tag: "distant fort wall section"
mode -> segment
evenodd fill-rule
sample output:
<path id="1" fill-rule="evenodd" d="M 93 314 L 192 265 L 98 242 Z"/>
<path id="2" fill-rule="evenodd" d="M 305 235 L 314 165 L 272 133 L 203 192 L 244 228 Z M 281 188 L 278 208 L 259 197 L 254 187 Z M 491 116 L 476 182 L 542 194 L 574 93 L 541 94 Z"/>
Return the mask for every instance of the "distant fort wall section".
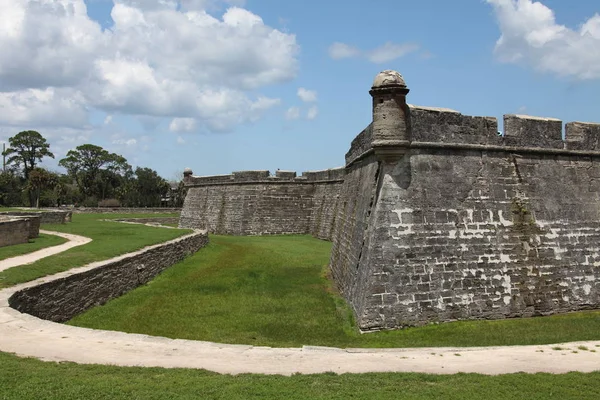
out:
<path id="1" fill-rule="evenodd" d="M 302 234 L 311 234 L 319 238 L 331 240 L 336 219 L 339 193 L 345 174 L 344 167 L 321 171 L 305 172 L 300 176 L 290 171 L 277 171 L 273 177 L 269 171 L 241 171 L 228 175 L 195 177 L 188 173 L 184 180 L 188 189 L 180 219 L 180 227 L 202 229 L 207 229 L 210 233 L 237 235 Z"/>
<path id="2" fill-rule="evenodd" d="M 336 286 L 354 310 L 358 326 L 363 331 L 389 329 L 463 319 L 494 319 L 543 315 L 600 307 L 600 124 L 573 122 L 564 126 L 561 120 L 518 115 L 504 115 L 504 134 L 499 136 L 497 118 L 467 116 L 448 109 L 411 106 L 405 101 L 409 91 L 400 74 L 386 70 L 377 76 L 370 93 L 373 99 L 373 121 L 352 142 L 342 169 L 330 170 L 336 179 L 315 179 L 264 175 L 246 180 L 236 176 L 197 178 L 188 173 L 185 179 L 190 189 L 180 221 L 184 227 L 203 222 L 210 231 L 235 234 L 308 233 L 333 241 L 330 268 Z M 288 193 L 285 200 L 273 201 L 282 193 Z"/>

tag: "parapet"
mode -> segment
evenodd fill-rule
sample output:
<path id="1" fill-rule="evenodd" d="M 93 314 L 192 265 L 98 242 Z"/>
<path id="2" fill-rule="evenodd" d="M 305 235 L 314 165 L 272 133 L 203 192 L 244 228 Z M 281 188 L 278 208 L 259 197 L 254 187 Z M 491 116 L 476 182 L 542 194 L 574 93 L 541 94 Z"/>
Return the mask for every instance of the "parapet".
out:
<path id="1" fill-rule="evenodd" d="M 504 136 L 499 133 L 497 119 L 493 117 L 464 115 L 453 109 L 409 105 L 410 115 L 410 133 L 408 143 L 402 145 L 405 149 L 416 148 L 458 148 L 495 151 L 548 153 L 557 154 L 587 154 L 600 157 L 600 123 L 575 122 L 566 123 L 563 141 L 562 121 L 558 119 L 512 114 L 504 115 Z M 353 140 L 345 158 L 346 166 L 371 153 L 373 146 L 372 123 Z"/>
<path id="2" fill-rule="evenodd" d="M 558 119 L 538 117 L 523 115 L 508 114 L 504 116 L 504 141 L 507 146 L 514 147 L 548 148 L 555 149 L 563 149 L 564 145 L 562 138 L 562 121 Z"/>
<path id="3" fill-rule="evenodd" d="M 307 171 L 302 173 L 299 177 L 295 171 L 276 170 L 275 175 L 271 175 L 270 171 L 266 170 L 248 171 L 236 171 L 229 175 L 201 176 L 187 176 L 184 181 L 187 186 L 207 186 L 212 185 L 235 184 L 268 183 L 301 183 L 334 182 L 343 181 L 345 174 L 345 167 L 316 171 Z"/>
<path id="4" fill-rule="evenodd" d="M 571 150 L 600 150 L 600 124 L 596 123 L 574 122 L 570 122 L 565 125 L 565 137 L 566 135 L 565 148 Z"/>
<path id="5" fill-rule="evenodd" d="M 346 165 L 348 165 L 359 158 L 371 149 L 373 140 L 372 124 L 371 122 L 351 143 L 350 150 L 346 153 L 345 158 Z"/>
<path id="6" fill-rule="evenodd" d="M 264 180 L 270 177 L 270 172 L 267 170 L 260 170 L 258 171 L 241 171 L 233 172 L 233 180 L 237 182 L 255 181 L 259 181 Z"/>
<path id="7" fill-rule="evenodd" d="M 343 181 L 346 173 L 344 167 L 335 168 L 331 169 L 316 171 L 308 171 L 302 173 L 302 177 L 305 177 L 307 181 L 311 182 L 320 181 Z"/>
<path id="8" fill-rule="evenodd" d="M 287 180 L 295 179 L 297 175 L 295 171 L 289 171 L 277 170 L 276 173 L 275 177 L 277 178 L 284 179 L 289 179 Z"/>
<path id="9" fill-rule="evenodd" d="M 187 176 L 184 181 L 185 184 L 189 186 L 198 185 L 202 185 L 220 183 L 230 183 L 233 179 L 233 175 L 225 175 L 203 176 Z"/>
<path id="10" fill-rule="evenodd" d="M 457 143 L 487 145 L 500 145 L 502 141 L 498 134 L 498 123 L 496 118 L 492 117 L 466 116 L 457 111 L 445 108 L 438 108 L 409 105 L 410 110 L 411 132 L 411 142 L 426 142 Z"/>

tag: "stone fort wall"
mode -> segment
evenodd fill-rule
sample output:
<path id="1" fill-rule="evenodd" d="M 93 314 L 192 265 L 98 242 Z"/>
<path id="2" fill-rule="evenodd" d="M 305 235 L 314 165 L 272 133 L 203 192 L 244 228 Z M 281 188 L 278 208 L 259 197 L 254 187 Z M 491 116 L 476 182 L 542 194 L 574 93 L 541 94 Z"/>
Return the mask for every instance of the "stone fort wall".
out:
<path id="1" fill-rule="evenodd" d="M 329 266 L 338 289 L 353 308 L 359 328 L 366 331 L 420 325 L 432 322 L 466 319 L 493 319 L 542 315 L 600 307 L 600 124 L 575 122 L 566 124 L 564 135 L 562 120 L 515 115 L 504 115 L 504 134 L 499 136 L 497 118 L 466 116 L 449 109 L 418 107 L 406 104 L 408 89 L 400 74 L 385 70 L 376 78 L 370 93 L 373 99 L 373 122 L 354 139 L 346 156 L 346 165 L 335 182 L 317 207 L 314 195 L 320 183 L 312 183 L 312 189 L 295 183 L 299 207 L 281 208 L 282 203 L 270 202 L 268 214 L 282 213 L 281 219 L 272 220 L 272 234 L 294 225 L 300 232 L 316 221 L 315 211 L 328 206 L 330 239 L 334 242 Z M 186 179 L 193 197 L 184 205 L 182 214 L 195 215 L 195 221 L 213 221 L 209 230 L 228 234 L 234 229 L 210 229 L 221 226 L 238 227 L 237 234 L 260 234 L 264 202 L 252 200 L 269 191 L 268 183 L 256 183 L 250 194 L 229 175 L 220 186 L 207 182 L 210 178 L 193 178 L 189 172 Z M 222 204 L 234 199 L 243 208 L 219 206 L 219 198 Z M 299 201 L 307 194 L 306 204 Z"/>
<path id="2" fill-rule="evenodd" d="M 339 193 L 345 174 L 344 167 L 322 171 L 304 172 L 299 178 L 294 171 L 277 171 L 273 177 L 269 171 L 241 171 L 228 175 L 197 177 L 188 174 L 185 178 L 185 182 L 189 189 L 184 203 L 179 226 L 183 228 L 205 229 L 214 234 L 247 235 L 292 234 L 311 234 L 319 238 L 331 240 L 336 220 Z"/>

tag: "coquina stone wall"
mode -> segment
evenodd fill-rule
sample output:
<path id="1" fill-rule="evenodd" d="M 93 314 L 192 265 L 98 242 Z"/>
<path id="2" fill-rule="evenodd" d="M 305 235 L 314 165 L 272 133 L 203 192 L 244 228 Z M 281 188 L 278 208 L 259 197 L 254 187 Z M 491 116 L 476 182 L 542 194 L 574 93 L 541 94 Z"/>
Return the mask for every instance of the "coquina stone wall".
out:
<path id="1" fill-rule="evenodd" d="M 197 251 L 208 243 L 208 237 L 205 232 L 197 232 L 162 244 L 147 247 L 134 253 L 111 260 L 92 264 L 93 268 L 86 271 L 18 291 L 9 298 L 9 305 L 13 308 L 40 318 L 57 322 L 65 322 L 88 309 L 102 304 L 148 282 L 165 269 Z"/>
<path id="2" fill-rule="evenodd" d="M 48 210 L 32 211 L 20 210 L 18 211 L 10 211 L 0 212 L 0 215 L 19 216 L 27 217 L 31 216 L 39 218 L 38 228 L 39 230 L 39 223 L 44 224 L 62 224 L 71 222 L 72 218 L 72 211 L 64 210 Z"/>
<path id="3" fill-rule="evenodd" d="M 181 211 L 181 208 L 159 207 L 134 208 L 128 207 L 96 207 L 92 208 L 82 207 L 73 209 L 73 212 L 77 213 L 81 213 L 106 214 L 114 213 L 121 214 L 152 214 L 173 213 L 177 213 Z"/>
<path id="4" fill-rule="evenodd" d="M 347 156 L 347 175 L 342 190 L 345 205 L 338 214 L 345 222 L 335 234 L 331 262 L 332 273 L 340 290 L 354 309 L 359 327 L 363 330 L 387 329 L 461 319 L 492 319 L 542 315 L 600 307 L 600 124 L 567 123 L 563 140 L 561 120 L 514 115 L 504 116 L 504 136 L 498 135 L 497 119 L 490 117 L 470 117 L 448 109 L 418 107 L 406 105 L 407 88 L 399 75 L 388 71 L 379 76 L 372 88 L 374 126 L 395 125 L 395 130 L 369 128 L 355 139 Z"/>
<path id="5" fill-rule="evenodd" d="M 377 76 L 370 92 L 373 102 L 373 122 L 352 141 L 343 172 L 337 172 L 336 184 L 324 190 L 329 195 L 318 197 L 318 184 L 313 190 L 289 180 L 296 187 L 299 207 L 284 207 L 282 203 L 256 201 L 272 187 L 264 183 L 251 183 L 247 192 L 234 176 L 196 178 L 188 171 L 186 181 L 191 188 L 181 217 L 203 222 L 209 230 L 221 233 L 260 234 L 266 215 L 282 215 L 268 224 L 270 233 L 279 233 L 290 225 L 314 234 L 322 229 L 313 227 L 320 209 L 327 215 L 329 234 L 316 235 L 333 241 L 330 267 L 336 286 L 354 310 L 359 328 L 365 331 L 396 328 L 463 319 L 492 319 L 535 316 L 600 307 L 600 124 L 573 122 L 565 125 L 557 119 L 505 114 L 503 135 L 499 135 L 497 118 L 467 116 L 449 109 L 412 106 L 406 102 L 409 91 L 400 73 L 386 70 Z"/>
<path id="6" fill-rule="evenodd" d="M 149 217 L 147 218 L 132 218 L 118 219 L 114 221 L 123 222 L 129 222 L 143 224 L 156 224 L 160 225 L 173 224 L 179 224 L 179 217 Z"/>
<path id="7" fill-rule="evenodd" d="M 31 233 L 30 226 L 33 222 L 29 219 L 16 217 L 0 216 L 0 247 L 8 246 L 18 244 L 27 243 Z"/>
<path id="8" fill-rule="evenodd" d="M 306 172 L 298 178 L 295 172 L 277 171 L 275 176 L 271 176 L 269 171 L 242 171 L 227 175 L 200 177 L 193 177 L 189 172 L 185 178 L 185 185 L 189 188 L 181 215 L 179 227 L 184 228 L 207 229 L 210 233 L 239 235 L 296 234 L 305 234 L 309 233 L 321 238 L 330 239 L 337 215 L 337 203 L 344 174 L 344 168 L 322 171 Z"/>
<path id="9" fill-rule="evenodd" d="M 29 230 L 28 239 L 34 239 L 39 237 L 39 233 L 41 220 L 41 215 L 34 213 L 21 214 L 17 213 L 0 213 L 0 218 L 9 220 L 14 219 L 24 220 L 27 221 L 27 225 Z M 7 234 L 11 233 L 12 228 L 6 230 Z M 16 237 L 20 235 L 15 232 Z"/>

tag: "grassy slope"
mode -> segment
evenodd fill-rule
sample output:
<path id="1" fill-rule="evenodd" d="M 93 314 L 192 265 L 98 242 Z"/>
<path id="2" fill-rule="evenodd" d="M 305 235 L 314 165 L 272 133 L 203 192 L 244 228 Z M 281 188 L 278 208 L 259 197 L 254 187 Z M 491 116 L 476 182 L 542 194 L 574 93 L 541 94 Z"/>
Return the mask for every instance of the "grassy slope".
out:
<path id="1" fill-rule="evenodd" d="M 119 367 L 48 363 L 30 359 L 22 359 L 11 355 L 0 353 L 0 399 L 129 399 L 302 399 L 462 399 L 521 399 L 536 400 L 559 399 L 600 399 L 600 373 L 585 374 L 575 373 L 560 375 L 538 374 L 533 375 L 517 374 L 494 376 L 470 374 L 442 375 L 375 373 L 355 375 L 347 374 L 294 375 L 290 377 L 251 375 L 228 376 L 199 370 Z"/>
<path id="2" fill-rule="evenodd" d="M 40 234 L 36 239 L 30 239 L 28 243 L 19 244 L 0 248 L 0 260 L 5 260 L 5 259 L 30 253 L 46 248 L 62 244 L 68 240 L 61 237 L 50 235 Z"/>
<path id="3" fill-rule="evenodd" d="M 434 346 L 471 346 L 556 343 L 569 341 L 600 339 L 600 312 L 584 312 L 550 317 L 493 321 L 472 321 L 435 325 L 398 331 L 374 333 L 362 335 L 355 329 L 349 309 L 339 297 L 331 293 L 328 282 L 321 273 L 328 260 L 331 244 L 305 236 L 265 237 L 234 237 L 212 236 L 208 247 L 162 274 L 150 283 L 104 305 L 75 318 L 69 323 L 79 326 L 180 338 L 281 347 L 286 346 L 316 345 L 342 347 L 411 347 Z"/>
<path id="4" fill-rule="evenodd" d="M 0 272 L 0 288 L 9 286 L 73 268 L 92 262 L 107 259 L 142 248 L 148 245 L 164 242 L 186 234 L 190 230 L 182 230 L 151 227 L 140 225 L 119 223 L 108 221 L 100 221 L 103 219 L 130 218 L 146 216 L 131 214 L 122 215 L 116 214 L 105 215 L 99 214 L 74 214 L 72 223 L 65 224 L 45 224 L 41 226 L 44 229 L 81 235 L 94 239 L 91 243 L 71 249 L 57 255 L 45 258 L 29 265 L 16 267 Z M 173 214 L 161 214 L 160 216 L 173 216 Z"/>

